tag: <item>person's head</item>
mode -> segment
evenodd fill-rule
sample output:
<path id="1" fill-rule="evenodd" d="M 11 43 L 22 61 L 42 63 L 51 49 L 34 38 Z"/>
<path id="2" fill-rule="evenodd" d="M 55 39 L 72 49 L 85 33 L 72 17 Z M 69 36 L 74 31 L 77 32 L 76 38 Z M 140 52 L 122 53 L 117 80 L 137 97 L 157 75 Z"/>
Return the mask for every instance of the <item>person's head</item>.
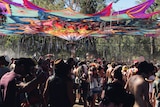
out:
<path id="1" fill-rule="evenodd" d="M 60 77 L 65 77 L 69 75 L 70 71 L 70 68 L 68 64 L 63 61 L 65 60 L 61 59 L 56 59 L 54 62 L 55 71 L 55 75 L 62 76 Z"/>
<path id="2" fill-rule="evenodd" d="M 78 61 L 78 66 L 82 66 L 83 65 L 87 63 L 85 62 L 87 61 L 83 60 L 79 62 Z"/>
<path id="3" fill-rule="evenodd" d="M 2 55 L 4 56 L 0 56 L 0 65 L 8 66 L 11 61 L 9 57 L 6 55 Z"/>
<path id="4" fill-rule="evenodd" d="M 50 67 L 50 61 L 47 59 L 43 60 L 45 59 L 40 59 L 38 62 L 39 67 L 40 67 L 44 70 L 42 71 L 48 72 Z"/>
<path id="5" fill-rule="evenodd" d="M 104 76 L 104 68 L 103 67 L 99 65 L 97 68 L 97 71 L 98 75 L 103 76 Z"/>
<path id="6" fill-rule="evenodd" d="M 38 66 L 42 66 L 43 62 L 44 62 L 44 58 L 42 57 L 40 57 L 37 62 L 38 64 Z"/>
<path id="7" fill-rule="evenodd" d="M 127 72 L 128 68 L 127 65 L 123 65 L 125 66 L 122 66 L 122 72 Z"/>
<path id="8" fill-rule="evenodd" d="M 97 75 L 97 68 L 95 66 L 91 66 L 89 69 L 89 70 L 91 73 L 90 74 L 94 77 L 98 76 Z"/>
<path id="9" fill-rule="evenodd" d="M 112 68 L 116 67 L 116 63 L 114 62 L 111 63 Z"/>
<path id="10" fill-rule="evenodd" d="M 139 63 L 137 69 L 138 67 L 138 71 L 137 74 L 145 74 L 146 76 L 150 76 L 154 70 L 154 65 L 151 63 L 146 62 L 148 61 L 144 61 Z"/>
<path id="11" fill-rule="evenodd" d="M 32 73 L 30 72 L 35 72 L 36 69 L 35 68 L 37 64 L 37 63 L 34 59 L 30 58 L 22 58 L 24 57 L 17 59 L 15 61 L 15 67 L 14 72 L 16 72 L 16 73 L 21 75 L 22 76 L 27 76 L 25 75 Z"/>
<path id="12" fill-rule="evenodd" d="M 76 60 L 75 62 L 74 58 L 68 58 L 67 60 L 67 64 L 68 64 L 72 67 L 76 64 Z"/>
<path id="13" fill-rule="evenodd" d="M 156 70 L 159 71 L 160 69 L 160 64 L 158 63 L 154 66 L 158 69 Z"/>
<path id="14" fill-rule="evenodd" d="M 122 80 L 122 74 L 121 69 L 122 71 L 122 66 L 119 65 L 115 67 L 112 72 L 114 74 L 112 74 L 115 79 Z"/>

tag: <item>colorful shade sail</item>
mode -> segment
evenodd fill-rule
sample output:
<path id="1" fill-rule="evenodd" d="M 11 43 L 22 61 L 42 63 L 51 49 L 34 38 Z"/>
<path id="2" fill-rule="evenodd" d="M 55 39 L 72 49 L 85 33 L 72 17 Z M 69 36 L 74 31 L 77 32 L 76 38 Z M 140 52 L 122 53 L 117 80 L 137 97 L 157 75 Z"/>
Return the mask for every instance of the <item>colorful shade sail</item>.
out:
<path id="1" fill-rule="evenodd" d="M 112 4 L 114 3 L 111 3 L 102 10 L 99 12 L 92 14 L 84 14 L 77 12 L 76 12 L 70 8 L 68 8 L 61 10 L 48 10 L 40 7 L 27 0 L 23 0 L 23 4 L 19 4 L 11 1 L 9 0 L 0 0 L 0 17 L 2 17 L 0 21 L 0 33 L 1 35 L 24 34 L 35 34 L 42 33 L 47 35 L 48 36 L 56 36 L 63 39 L 70 41 L 76 41 L 89 36 L 98 37 L 105 37 L 109 35 L 142 35 L 153 36 L 158 35 L 159 30 L 159 26 L 157 25 L 157 21 L 154 21 L 153 29 L 148 29 L 147 25 L 143 27 L 140 27 L 139 24 L 140 24 L 142 19 L 146 21 L 148 21 L 152 16 L 160 13 L 160 10 L 155 12 L 147 13 L 147 11 L 154 2 L 154 0 L 148 0 L 145 2 L 131 8 L 123 10 L 113 12 L 112 9 Z"/>
<path id="2" fill-rule="evenodd" d="M 113 13 L 113 15 L 122 14 L 128 13 L 129 14 L 139 14 L 146 13 L 146 11 L 154 2 L 154 0 L 149 0 L 136 6 L 132 7 L 131 8 L 119 11 Z"/>

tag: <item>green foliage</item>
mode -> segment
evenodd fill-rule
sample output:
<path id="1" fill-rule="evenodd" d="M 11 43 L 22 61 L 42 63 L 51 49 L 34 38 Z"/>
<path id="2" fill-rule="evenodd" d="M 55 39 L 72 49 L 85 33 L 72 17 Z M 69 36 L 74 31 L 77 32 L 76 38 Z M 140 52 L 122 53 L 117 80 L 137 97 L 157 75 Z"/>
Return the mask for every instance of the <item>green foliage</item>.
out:
<path id="1" fill-rule="evenodd" d="M 125 60 L 129 59 L 131 60 L 139 56 L 145 56 L 145 58 L 149 60 L 153 58 L 150 57 L 152 56 L 150 50 L 151 52 L 151 44 L 150 39 L 149 37 L 139 36 L 135 36 L 127 35 L 121 36 L 117 35 L 119 36 L 115 36 L 108 38 L 110 39 L 102 39 L 98 38 L 97 43 L 97 51 L 101 53 L 100 55 L 102 58 L 102 56 L 108 59 L 109 60 L 113 60 L 111 59 L 118 60 Z M 159 47 L 160 41 L 159 43 L 160 38 L 154 38 L 155 40 L 155 46 L 156 48 L 153 55 L 155 59 L 156 58 L 159 59 L 160 53 L 157 53 L 160 51 L 157 48 Z"/>
<path id="2" fill-rule="evenodd" d="M 16 44 L 17 45 L 19 38 L 18 36 L 9 36 L 5 37 L 5 40 L 3 41 L 6 41 L 5 46 L 4 44 L 5 48 L 15 48 Z"/>
<path id="3" fill-rule="evenodd" d="M 98 11 L 99 11 L 105 7 L 105 0 L 80 0 L 79 3 L 80 9 L 81 7 L 80 11 L 81 13 L 90 14 L 94 13 Z"/>
<path id="4" fill-rule="evenodd" d="M 64 0 L 33 0 L 33 3 L 48 10 L 59 10 L 64 8 L 65 4 L 64 5 Z"/>
<path id="5" fill-rule="evenodd" d="M 104 8 L 105 6 L 105 0 L 33 0 L 33 3 L 41 7 L 45 8 L 49 10 L 56 10 L 65 9 L 63 8 L 69 7 L 73 9 L 74 10 L 79 11 L 83 13 L 87 13 L 88 14 L 96 12 Z"/>
<path id="6" fill-rule="evenodd" d="M 139 56 L 144 56 L 147 60 L 151 60 L 153 55 L 154 60 L 155 59 L 160 59 L 160 38 L 154 38 L 155 42 L 155 48 L 154 53 L 155 54 L 151 55 L 151 42 L 149 37 L 139 36 L 124 35 L 124 36 L 115 35 L 108 38 L 85 38 L 79 41 L 76 41 L 76 56 L 78 56 L 81 58 L 85 58 L 85 54 L 89 52 L 91 54 L 98 58 L 98 57 L 107 59 L 109 61 L 113 60 L 118 61 L 122 60 L 123 61 L 130 61 L 135 58 Z M 55 55 L 55 57 L 61 57 L 65 59 L 65 58 L 69 57 L 70 53 L 70 48 L 66 48 L 68 42 L 62 39 L 55 37 L 46 37 L 38 35 L 28 36 L 30 35 L 26 36 L 11 36 L 1 37 L 1 41 L 0 44 L 2 48 L 1 49 L 7 50 L 8 48 L 11 49 L 16 53 L 18 52 L 18 46 L 20 52 L 18 53 L 26 53 L 27 56 L 31 56 L 35 53 L 40 56 L 40 55 L 44 55 L 50 53 Z"/>

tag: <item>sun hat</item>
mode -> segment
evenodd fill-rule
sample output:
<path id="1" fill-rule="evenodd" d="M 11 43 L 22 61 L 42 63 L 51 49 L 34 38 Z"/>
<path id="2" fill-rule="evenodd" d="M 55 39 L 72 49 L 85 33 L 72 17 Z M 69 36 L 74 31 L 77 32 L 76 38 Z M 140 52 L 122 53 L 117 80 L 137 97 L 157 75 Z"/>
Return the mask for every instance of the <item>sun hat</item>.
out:
<path id="1" fill-rule="evenodd" d="M 36 72 L 36 68 L 37 70 L 38 68 L 36 60 L 32 59 L 34 58 L 29 58 L 22 57 L 18 58 L 15 58 L 15 64 L 14 62 L 15 66 L 14 72 L 15 72 L 21 75 L 26 76 L 27 74 L 31 75 L 33 73 L 31 72 Z M 20 71 L 19 68 L 22 68 Z"/>
<path id="2" fill-rule="evenodd" d="M 22 58 L 24 57 L 16 59 L 15 64 L 18 65 L 32 66 L 36 66 L 37 64 L 35 60 L 31 58 Z"/>
<path id="3" fill-rule="evenodd" d="M 2 55 L 4 56 L 0 56 L 0 61 L 1 61 L 3 65 L 8 66 L 11 61 L 11 59 L 6 55 Z"/>
<path id="4" fill-rule="evenodd" d="M 122 65 L 122 71 L 124 71 L 128 70 L 128 68 L 125 64 L 123 67 Z"/>
<path id="5" fill-rule="evenodd" d="M 69 65 L 66 63 L 65 63 L 63 59 L 57 59 L 54 61 L 55 73 L 56 74 L 61 75 L 65 75 L 69 73 Z"/>
<path id="6" fill-rule="evenodd" d="M 64 63 L 63 59 L 57 59 L 54 61 L 55 69 L 58 70 L 64 67 L 65 65 L 65 61 Z"/>

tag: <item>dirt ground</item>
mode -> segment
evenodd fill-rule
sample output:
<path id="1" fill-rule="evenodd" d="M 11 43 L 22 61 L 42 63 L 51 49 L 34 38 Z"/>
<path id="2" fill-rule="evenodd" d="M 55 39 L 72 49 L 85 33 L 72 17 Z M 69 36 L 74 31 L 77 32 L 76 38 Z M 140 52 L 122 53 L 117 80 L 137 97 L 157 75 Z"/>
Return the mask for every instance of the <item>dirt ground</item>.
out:
<path id="1" fill-rule="evenodd" d="M 76 102 L 73 107 L 84 107 L 83 104 L 79 104 L 77 100 L 76 101 Z M 97 106 L 94 107 L 98 107 L 98 103 L 94 104 Z"/>

